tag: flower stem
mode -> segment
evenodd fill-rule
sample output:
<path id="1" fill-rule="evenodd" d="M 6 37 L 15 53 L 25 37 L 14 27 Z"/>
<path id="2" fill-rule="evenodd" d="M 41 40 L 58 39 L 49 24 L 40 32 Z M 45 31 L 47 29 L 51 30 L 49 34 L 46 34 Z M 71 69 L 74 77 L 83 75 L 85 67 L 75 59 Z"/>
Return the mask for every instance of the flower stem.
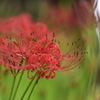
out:
<path id="1" fill-rule="evenodd" d="M 14 89 L 16 78 L 16 74 L 13 78 L 13 81 L 11 90 L 9 98 L 9 100 L 11 100 L 11 99 Z"/>
<path id="2" fill-rule="evenodd" d="M 37 72 L 34 76 L 34 77 L 30 82 L 24 92 L 20 100 L 23 100 L 26 94 L 29 89 L 29 88 L 34 80 L 36 76 Z"/>
<path id="3" fill-rule="evenodd" d="M 34 84 L 31 90 L 27 100 L 30 100 L 30 98 L 37 84 L 38 84 L 39 79 L 38 77 Z"/>
<path id="4" fill-rule="evenodd" d="M 15 90 L 14 94 L 12 98 L 12 100 L 15 100 L 16 95 L 21 82 L 23 74 L 24 74 L 24 72 L 23 70 L 19 78 L 18 83 Z"/>

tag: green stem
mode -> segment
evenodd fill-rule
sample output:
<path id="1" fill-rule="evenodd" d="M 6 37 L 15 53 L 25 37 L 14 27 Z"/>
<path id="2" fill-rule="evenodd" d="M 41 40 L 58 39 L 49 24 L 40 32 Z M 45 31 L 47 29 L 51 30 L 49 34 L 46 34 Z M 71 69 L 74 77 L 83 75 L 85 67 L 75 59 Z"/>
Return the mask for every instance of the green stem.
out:
<path id="1" fill-rule="evenodd" d="M 24 74 L 24 70 L 23 70 L 19 78 L 18 83 L 15 90 L 14 94 L 12 98 L 12 100 L 15 100 L 16 95 L 21 82 L 23 74 Z"/>
<path id="2" fill-rule="evenodd" d="M 38 84 L 39 79 L 38 77 L 34 84 L 31 90 L 27 100 L 30 100 L 30 98 L 37 84 Z"/>
<path id="3" fill-rule="evenodd" d="M 16 76 L 14 76 L 12 86 L 9 98 L 9 100 L 11 100 L 11 99 L 14 89 L 16 78 Z"/>
<path id="4" fill-rule="evenodd" d="M 35 73 L 34 77 L 30 82 L 24 92 L 20 100 L 23 100 L 26 94 L 29 89 L 29 88 L 33 82 L 36 76 L 36 75 Z"/>

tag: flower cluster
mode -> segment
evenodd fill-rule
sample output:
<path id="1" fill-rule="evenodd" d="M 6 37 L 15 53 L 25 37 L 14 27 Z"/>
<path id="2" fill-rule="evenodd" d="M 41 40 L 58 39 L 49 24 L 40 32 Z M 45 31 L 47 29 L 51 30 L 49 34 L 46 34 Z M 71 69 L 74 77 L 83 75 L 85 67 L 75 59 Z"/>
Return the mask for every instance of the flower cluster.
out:
<path id="1" fill-rule="evenodd" d="M 0 64 L 2 64 L 7 67 L 11 70 L 12 74 L 17 74 L 20 70 L 31 72 L 36 72 L 40 73 L 40 78 L 42 78 L 44 77 L 48 79 L 50 78 L 54 78 L 56 74 L 54 73 L 57 71 L 70 70 L 80 65 L 84 57 L 84 51 L 82 51 L 80 47 L 70 50 L 63 54 L 61 51 L 59 46 L 55 41 L 56 35 L 55 37 L 54 33 L 50 32 L 49 31 L 44 23 L 33 23 L 30 18 L 29 16 L 24 14 L 20 16 L 11 18 L 4 21 L 0 22 L 0 30 L 1 34 L 0 41 Z M 8 35 L 9 33 L 9 36 L 14 36 L 10 38 L 9 39 Z M 64 65 L 62 65 L 62 63 L 67 63 Z"/>
<path id="2" fill-rule="evenodd" d="M 79 0 L 76 4 L 76 2 L 72 3 L 70 6 L 66 7 L 61 7 L 58 2 L 57 0 L 47 0 L 51 3 L 54 3 L 48 7 L 48 12 L 46 12 L 47 16 L 43 16 L 42 20 L 51 25 L 55 28 L 55 26 L 61 28 L 65 27 L 65 31 L 68 26 L 68 30 L 71 26 L 71 29 L 75 27 L 83 28 L 87 28 L 87 26 L 91 26 L 91 24 L 93 25 L 95 21 L 94 18 L 93 11 L 92 13 L 92 8 L 90 4 L 87 0 L 81 0 L 83 1 Z"/>

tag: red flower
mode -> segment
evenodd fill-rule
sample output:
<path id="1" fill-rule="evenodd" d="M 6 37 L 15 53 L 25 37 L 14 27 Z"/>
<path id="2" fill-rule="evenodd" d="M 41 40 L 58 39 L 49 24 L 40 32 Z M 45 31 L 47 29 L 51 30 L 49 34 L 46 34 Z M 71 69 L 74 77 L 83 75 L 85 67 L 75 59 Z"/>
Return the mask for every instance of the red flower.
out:
<path id="1" fill-rule="evenodd" d="M 0 23 L 0 32 L 5 33 L 7 36 L 12 35 L 20 37 L 19 35 L 22 33 L 28 33 L 32 32 L 31 26 L 32 22 L 30 16 L 26 14 L 21 14 L 23 15 L 13 17 L 6 19 L 2 20 Z"/>
<path id="2" fill-rule="evenodd" d="M 15 38 L 20 39 L 31 38 L 33 37 L 39 39 L 43 37 L 49 33 L 49 32 L 45 24 L 41 23 L 33 23 L 31 17 L 27 14 L 23 14 L 18 16 L 17 16 L 5 19 L 4 18 L 1 22 L 0 20 L 0 31 L 3 36 Z"/>
<path id="3" fill-rule="evenodd" d="M 28 42 L 27 44 L 17 44 L 15 41 L 14 43 L 16 46 L 17 47 L 14 53 L 16 53 L 16 55 L 19 55 L 23 57 L 25 61 L 26 62 L 27 62 L 25 66 L 21 66 L 17 65 L 18 66 L 13 66 L 10 68 L 18 70 L 20 69 L 20 70 L 37 71 L 41 73 L 41 77 L 52 78 L 54 78 L 56 74 L 54 73 L 57 71 L 70 70 L 77 67 L 78 66 L 79 66 L 83 58 L 84 53 L 82 53 L 80 48 L 73 52 L 72 51 L 70 52 L 65 53 L 67 54 L 62 54 L 58 45 L 54 42 L 50 40 L 42 39 L 41 40 Z M 62 62 L 67 62 L 67 64 L 62 66 Z M 28 43 L 30 45 L 27 45 Z"/>
<path id="4" fill-rule="evenodd" d="M 20 65 L 21 67 L 20 62 L 21 64 L 21 57 L 15 52 L 16 50 L 14 45 L 11 41 L 6 39 L 7 38 L 0 38 L 0 42 L 1 40 L 0 45 L 0 58 L 1 64 L 3 64 L 5 66 L 9 67 L 11 69 L 15 67 Z"/>
<path id="5" fill-rule="evenodd" d="M 6 25 L 7 23 L 2 27 L 8 32 L 6 33 L 10 32 L 12 33 L 13 28 L 14 30 L 13 32 L 18 35 L 19 35 L 20 38 L 18 39 L 19 38 L 15 36 L 15 39 L 4 38 L 0 38 L 0 64 L 2 64 L 6 66 L 12 70 L 26 70 L 29 72 L 31 71 L 35 71 L 40 73 L 40 77 L 50 78 L 54 78 L 56 74 L 55 75 L 56 71 L 70 70 L 79 66 L 83 58 L 84 54 L 80 48 L 78 48 L 74 50 L 70 50 L 64 54 L 60 51 L 60 49 L 58 45 L 54 40 L 55 38 L 54 34 L 50 33 L 47 28 L 45 24 L 41 23 L 34 23 L 34 24 L 29 20 L 26 19 L 30 17 L 21 16 L 19 17 L 15 17 L 12 19 L 11 20 L 8 25 Z M 8 26 L 10 30 L 6 30 L 7 28 Z M 18 24 L 14 24 L 13 22 L 14 21 Z M 20 23 L 22 17 L 23 21 L 21 22 Z M 62 63 L 65 63 L 65 65 L 62 65 Z M 4 24 L 0 24 L 1 25 L 3 25 Z M 1 27 L 0 30 L 1 32 Z M 27 32 L 32 32 L 30 33 Z M 2 23 L 4 23 L 3 21 Z M 3 30 L 2 32 L 4 32 Z M 13 71 L 15 72 L 17 71 Z M 13 26 L 14 25 L 16 26 Z M 17 28 L 19 29 L 16 29 Z M 28 30 L 30 31 L 27 31 Z"/>
<path id="6" fill-rule="evenodd" d="M 61 65 L 60 60 L 62 59 L 62 55 L 59 48 L 55 43 L 45 40 L 40 40 L 39 43 L 40 44 L 39 46 L 37 42 L 35 46 L 34 44 L 34 48 L 32 50 L 32 55 L 30 56 L 28 61 L 30 69 L 33 70 L 39 70 L 37 71 L 41 72 L 41 77 L 44 77 L 45 75 L 46 79 L 48 75 L 46 74 L 50 73 L 49 77 L 47 78 L 52 78 L 52 73 L 55 73 L 55 71 L 61 69 L 60 67 Z"/>
<path id="7" fill-rule="evenodd" d="M 1 41 L 0 46 L 0 56 L 1 54 L 0 60 L 1 64 L 3 64 L 13 70 L 21 70 L 36 71 L 40 72 L 41 77 L 46 77 L 47 79 L 50 78 L 54 78 L 56 74 L 54 73 L 57 71 L 70 70 L 80 65 L 81 62 L 83 58 L 84 54 L 83 51 L 82 53 L 80 48 L 79 48 L 76 50 L 72 52 L 72 51 L 67 52 L 66 54 L 62 54 L 59 47 L 54 41 L 44 38 L 37 41 L 29 40 L 31 41 L 26 40 L 24 43 L 23 41 L 19 42 L 16 41 L 16 42 L 9 40 L 8 40 L 4 38 L 0 38 Z M 67 62 L 67 64 L 62 66 L 62 62 Z M 24 61 L 24 66 L 23 64 Z"/>

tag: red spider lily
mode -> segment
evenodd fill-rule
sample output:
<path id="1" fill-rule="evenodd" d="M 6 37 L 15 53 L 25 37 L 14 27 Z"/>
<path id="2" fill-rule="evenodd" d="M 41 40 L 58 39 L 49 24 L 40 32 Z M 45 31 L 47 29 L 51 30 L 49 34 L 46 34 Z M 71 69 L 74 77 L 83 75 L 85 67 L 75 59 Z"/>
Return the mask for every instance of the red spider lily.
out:
<path id="1" fill-rule="evenodd" d="M 17 66 L 22 66 L 23 62 L 23 58 L 19 55 L 18 54 L 16 51 L 16 48 L 12 41 L 9 40 L 5 38 L 0 38 L 0 42 L 1 40 L 0 45 L 0 64 L 1 64 L 11 69 L 12 71 L 12 67 L 13 68 Z M 16 74 L 14 73 L 12 72 L 12 74 Z"/>
<path id="2" fill-rule="evenodd" d="M 60 50 L 60 49 L 58 45 L 54 40 L 55 38 L 54 34 L 50 33 L 44 23 L 32 23 L 29 16 L 23 15 L 15 17 L 14 17 L 8 20 L 4 21 L 0 23 L 0 31 L 3 33 L 9 34 L 10 33 L 16 35 L 17 33 L 18 37 L 15 36 L 15 39 L 3 38 L 0 38 L 0 63 L 6 66 L 12 70 L 17 70 L 17 71 L 21 70 L 28 70 L 29 72 L 34 71 L 36 71 L 40 73 L 40 77 L 53 78 L 54 78 L 56 74 L 54 73 L 57 71 L 70 70 L 80 65 L 81 62 L 83 58 L 84 54 L 80 48 L 78 48 L 74 50 L 72 49 L 67 52 L 64 55 Z M 65 62 L 65 65 L 62 65 L 63 62 Z M 17 39 L 16 38 L 20 37 L 21 38 Z"/>
<path id="3" fill-rule="evenodd" d="M 19 34 L 24 32 L 25 33 L 26 32 L 27 33 L 31 32 L 32 28 L 31 30 L 31 26 L 32 22 L 30 16 L 26 14 L 21 14 L 23 15 L 13 17 L 6 19 L 5 19 L 0 22 L 0 32 L 5 33 L 8 35 L 11 35 L 9 34 L 19 36 Z"/>
<path id="4" fill-rule="evenodd" d="M 12 65 L 12 63 L 9 63 L 10 68 L 16 70 L 24 70 L 33 71 L 37 71 L 41 73 L 41 77 L 46 77 L 47 79 L 50 78 L 54 78 L 56 74 L 54 73 L 57 71 L 70 70 L 80 65 L 81 61 L 82 61 L 83 57 L 84 54 L 82 53 L 80 49 L 78 49 L 75 51 L 71 53 L 72 52 L 67 52 L 66 54 L 62 54 L 58 45 L 54 42 L 50 40 L 44 39 L 40 39 L 42 40 L 34 41 L 27 41 L 27 45 L 26 43 L 20 43 L 14 42 L 15 48 L 13 53 L 18 57 L 15 58 L 19 57 L 20 58 L 16 61 L 18 61 L 16 65 Z M 24 58 L 24 59 L 26 63 L 23 67 L 23 65 L 20 66 L 18 65 L 21 59 L 21 57 Z M 67 62 L 67 64 L 63 66 L 62 67 L 62 62 Z"/>
<path id="5" fill-rule="evenodd" d="M 17 16 L 6 19 L 1 20 L 0 23 L 0 29 L 1 35 L 4 35 L 8 37 L 18 38 L 19 39 L 30 38 L 34 37 L 38 39 L 43 37 L 48 34 L 49 31 L 48 30 L 45 24 L 41 23 L 33 23 L 31 17 L 27 14 L 23 14 L 18 16 Z"/>
<path id="6" fill-rule="evenodd" d="M 57 7 L 52 7 L 51 9 L 51 6 L 48 12 L 49 17 L 48 15 L 45 19 L 45 16 L 43 20 L 49 24 L 55 24 L 57 26 L 61 27 L 65 25 L 70 26 L 75 26 L 76 22 L 75 18 L 76 20 L 76 16 L 74 16 L 74 14 L 71 8 L 66 8 L 68 9 Z"/>
<path id="7" fill-rule="evenodd" d="M 0 47 L 1 63 L 13 70 L 24 70 L 33 71 L 37 71 L 41 73 L 41 77 L 52 78 L 54 78 L 56 74 L 54 73 L 57 71 L 70 70 L 80 65 L 81 62 L 83 58 L 83 52 L 81 52 L 80 48 L 72 52 L 73 51 L 68 51 L 67 53 L 63 54 L 62 54 L 58 45 L 53 41 L 46 38 L 41 39 L 36 41 L 30 40 L 31 41 L 26 40 L 25 42 L 21 41 L 22 42 L 16 42 L 2 38 L 1 39 Z M 62 62 L 67 62 L 67 64 L 63 66 L 62 67 Z M 25 65 L 23 65 L 23 62 L 25 62 Z"/>
<path id="8" fill-rule="evenodd" d="M 77 2 L 73 3 L 73 5 L 68 6 L 70 7 L 64 8 L 60 7 L 59 5 L 53 6 L 54 5 L 50 6 L 49 7 L 48 12 L 46 14 L 48 15 L 43 16 L 43 19 L 42 20 L 46 22 L 46 23 L 51 25 L 55 28 L 53 29 L 57 29 L 55 27 L 56 25 L 58 31 L 59 27 L 60 29 L 64 27 L 66 27 L 65 29 L 65 31 L 67 27 L 70 28 L 71 26 L 71 29 L 75 27 L 83 28 L 87 28 L 87 26 L 92 24 L 94 23 L 94 19 L 92 11 L 92 8 L 89 2 L 85 0 L 80 0 Z"/>
<path id="9" fill-rule="evenodd" d="M 31 69 L 34 70 L 39 70 L 37 71 L 41 72 L 41 76 L 43 77 L 44 76 L 50 72 L 51 74 L 48 78 L 54 77 L 52 75 L 53 72 L 54 74 L 54 71 L 59 70 L 61 65 L 60 60 L 61 62 L 62 56 L 62 55 L 59 48 L 55 43 L 47 41 L 48 40 L 43 40 L 41 41 L 40 39 L 39 44 L 40 44 L 39 46 L 37 42 L 36 44 L 32 50 L 33 54 L 29 57 L 28 63 L 29 63 Z"/>

